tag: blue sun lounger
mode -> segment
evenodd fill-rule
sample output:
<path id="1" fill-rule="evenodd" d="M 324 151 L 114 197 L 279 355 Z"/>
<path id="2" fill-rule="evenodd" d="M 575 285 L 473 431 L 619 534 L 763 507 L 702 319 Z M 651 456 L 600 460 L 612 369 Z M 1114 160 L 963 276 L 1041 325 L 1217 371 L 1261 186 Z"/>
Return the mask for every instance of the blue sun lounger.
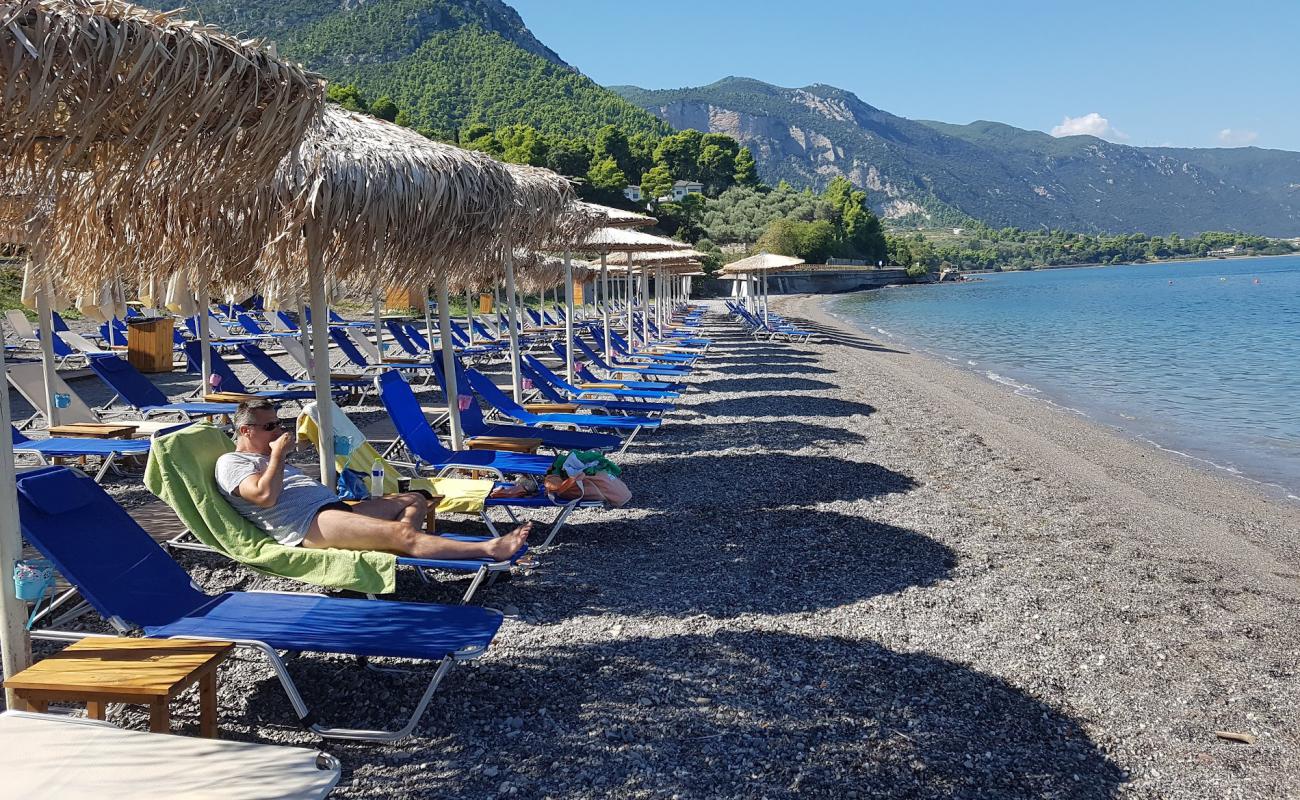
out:
<path id="1" fill-rule="evenodd" d="M 16 482 L 22 533 L 121 635 L 136 629 L 153 638 L 197 638 L 230 641 L 263 654 L 274 669 L 301 723 L 320 735 L 333 738 L 386 741 L 403 738 L 417 726 L 440 682 L 455 663 L 482 657 L 504 620 L 500 612 L 473 606 L 453 606 L 328 597 L 315 594 L 248 592 L 204 593 L 147 532 L 91 480 L 65 467 L 49 467 L 22 474 Z M 437 662 L 438 666 L 405 725 L 393 731 L 328 728 L 320 724 L 299 693 L 278 651 L 348 654 L 364 658 L 397 658 Z M 51 638 L 84 638 L 84 633 L 55 633 Z"/>
<path id="2" fill-rule="evenodd" d="M 113 357 L 90 358 L 89 366 L 94 373 L 127 404 L 146 417 L 163 414 L 176 414 L 187 420 L 195 416 L 213 416 L 234 414 L 237 409 L 237 403 L 171 403 L 161 391 L 124 359 Z M 100 408 L 105 411 L 109 410 L 117 398 Z"/>
<path id="3" fill-rule="evenodd" d="M 314 395 L 313 391 L 302 389 L 282 389 L 266 390 L 250 389 L 244 384 L 215 347 L 210 345 L 210 365 L 212 374 L 220 377 L 220 391 L 255 395 L 273 400 L 284 401 L 311 399 Z M 184 346 L 188 372 L 201 375 L 201 342 L 191 341 Z"/>
<path id="4" fill-rule="evenodd" d="M 543 447 L 557 451 L 578 449 L 608 451 L 620 448 L 622 441 L 621 437 L 611 434 L 487 422 L 478 404 L 472 402 L 466 410 L 460 412 L 462 430 L 467 438 L 482 437 L 526 438 L 539 439 Z M 456 361 L 458 388 L 463 394 L 471 391 L 463 366 Z M 446 396 L 446 385 L 440 359 L 435 359 L 435 375 L 440 389 Z"/>
<path id="5" fill-rule="evenodd" d="M 12 446 L 16 454 L 34 456 L 43 464 L 48 464 L 50 458 L 70 458 L 95 457 L 104 460 L 93 479 L 98 482 L 104 479 L 120 455 L 147 455 L 150 449 L 150 439 L 104 439 L 69 437 L 55 437 L 42 440 L 34 440 L 27 437 L 11 425 Z"/>
<path id="6" fill-rule="evenodd" d="M 244 356 L 250 366 L 261 372 L 268 382 L 289 390 L 314 390 L 315 382 L 310 380 L 301 380 L 297 379 L 256 344 L 246 343 L 237 346 L 238 351 Z M 363 379 L 333 379 L 330 385 L 337 395 L 354 395 L 360 397 L 366 395 L 374 387 L 370 381 Z"/>
<path id="7" fill-rule="evenodd" d="M 376 377 L 375 382 L 382 402 L 396 430 L 401 449 L 409 458 L 410 463 L 420 471 L 435 472 L 439 476 L 449 476 L 457 472 L 484 471 L 503 477 L 510 474 L 545 475 L 554 460 L 549 457 L 489 450 L 452 451 L 443 445 L 425 416 L 413 391 L 403 376 L 391 370 Z"/>
<path id="8" fill-rule="evenodd" d="M 610 337 L 613 348 L 625 361 L 633 363 L 658 364 L 669 366 L 677 366 L 688 367 L 694 364 L 698 359 L 698 354 L 661 353 L 651 352 L 647 350 L 633 350 L 622 336 L 616 332 L 610 330 Z M 599 332 L 593 329 L 590 333 L 599 341 Z"/>
<path id="9" fill-rule="evenodd" d="M 522 360 L 536 372 L 546 377 L 548 382 L 565 392 L 575 397 L 601 395 L 617 398 L 631 398 L 651 400 L 669 400 L 681 397 L 679 392 L 668 390 L 663 390 L 600 388 L 583 388 L 569 383 L 534 356 L 525 353 Z"/>
<path id="10" fill-rule="evenodd" d="M 525 374 L 533 380 L 534 388 L 550 402 L 575 405 L 595 411 L 632 413 L 649 415 L 658 414 L 671 410 L 674 406 L 672 402 L 628 400 L 583 397 L 579 392 L 568 392 L 559 386 L 557 376 L 536 359 L 528 360 L 532 356 L 525 356 L 521 365 Z"/>
<path id="11" fill-rule="evenodd" d="M 588 383 L 616 383 L 626 389 L 633 389 L 681 392 L 686 388 L 686 384 L 679 382 L 641 381 L 618 378 L 603 379 L 593 373 L 585 363 L 575 360 L 575 371 L 578 376 Z M 552 349 L 556 355 L 563 359 L 566 351 L 562 342 L 558 341 L 551 343 Z M 579 351 L 584 351 L 583 344 L 576 336 L 574 341 L 579 345 Z"/>
<path id="12" fill-rule="evenodd" d="M 676 367 L 644 365 L 634 366 L 609 364 L 585 341 L 581 337 L 575 336 L 573 341 L 576 347 L 587 357 L 590 362 L 606 372 L 613 374 L 631 374 L 663 379 L 688 377 L 690 370 Z"/>
<path id="13" fill-rule="evenodd" d="M 637 433 L 644 429 L 656 429 L 662 424 L 660 419 L 648 417 L 557 413 L 538 414 L 530 412 L 494 384 L 490 379 L 474 370 L 468 368 L 465 373 L 471 387 L 491 407 L 505 416 L 530 426 L 575 426 L 582 429 L 602 429 L 619 432 L 629 432 L 621 449 L 625 451 Z"/>

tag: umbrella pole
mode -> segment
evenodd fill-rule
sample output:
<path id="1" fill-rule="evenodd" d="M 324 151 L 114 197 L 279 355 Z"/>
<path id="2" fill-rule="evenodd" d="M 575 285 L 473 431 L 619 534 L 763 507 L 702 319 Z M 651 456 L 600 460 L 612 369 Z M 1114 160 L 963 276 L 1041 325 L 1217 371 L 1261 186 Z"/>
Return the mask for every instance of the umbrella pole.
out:
<path id="1" fill-rule="evenodd" d="M 506 299 L 508 308 L 507 323 L 509 335 L 511 362 L 511 372 L 513 396 L 517 403 L 522 403 L 523 399 L 522 385 L 520 373 L 520 357 L 518 319 L 517 313 L 514 261 L 513 251 L 507 248 L 504 261 L 506 284 Z"/>
<path id="2" fill-rule="evenodd" d="M 200 398 L 211 390 L 211 347 L 210 324 L 208 315 L 207 290 L 205 286 L 200 292 L 195 294 L 196 314 L 196 328 L 198 329 L 200 345 Z"/>
<path id="3" fill-rule="evenodd" d="M 648 347 L 649 341 L 650 286 L 649 273 L 649 266 L 644 264 L 641 270 L 642 304 L 641 326 L 642 330 L 641 341 L 642 347 Z"/>
<path id="4" fill-rule="evenodd" d="M 319 442 L 319 458 L 321 482 L 327 487 L 333 489 L 336 485 L 333 433 L 332 398 L 330 375 L 330 358 L 328 350 L 328 314 L 323 260 L 325 244 L 320 240 L 322 233 L 313 226 L 308 226 L 306 234 L 308 278 L 310 293 L 310 304 L 314 311 L 314 323 L 311 333 L 314 389 L 320 435 Z"/>
<path id="5" fill-rule="evenodd" d="M 762 294 L 763 318 L 765 326 L 768 324 L 768 275 L 767 271 L 762 271 Z"/>
<path id="6" fill-rule="evenodd" d="M 56 372 L 53 350 L 53 335 L 52 311 L 50 304 L 51 285 L 47 277 L 42 275 L 40 288 L 36 293 L 36 302 L 38 319 L 42 368 L 47 412 L 47 422 L 50 428 L 59 424 L 60 413 L 54 401 Z M 29 269 L 34 269 L 33 265 L 29 263 Z M 7 578 L 10 572 L 0 578 Z"/>
<path id="7" fill-rule="evenodd" d="M 381 301 L 381 293 L 377 289 L 373 297 L 373 304 L 372 308 L 374 331 L 375 346 L 378 353 L 379 363 L 383 363 L 384 348 L 383 335 Z"/>
<path id="8" fill-rule="evenodd" d="M 629 345 L 633 335 L 633 303 L 635 292 L 633 284 L 634 278 L 633 263 L 634 255 L 629 253 L 627 259 L 627 270 L 625 287 L 626 325 L 626 334 L 629 340 Z M 608 350 L 606 354 L 606 359 L 612 359 L 612 350 Z"/>
<path id="9" fill-rule="evenodd" d="M 457 378 L 454 348 L 451 332 L 450 302 L 446 274 L 439 276 L 437 285 L 438 297 L 438 313 L 440 340 L 452 449 L 457 450 L 463 449 L 463 437 L 459 407 Z"/>
<path id="10" fill-rule="evenodd" d="M 13 445 L 11 437 L 5 437 L 4 452 L 0 454 L 0 656 L 4 677 L 10 677 L 31 665 L 30 639 L 25 627 L 27 605 L 17 598 L 13 578 L 15 564 L 22 556 L 22 539 L 17 504 Z M 0 426 L 9 427 L 12 423 L 8 391 L 0 392 Z M 5 689 L 5 708 L 14 709 L 19 706 L 13 690 Z M 0 348 L 0 373 L 5 370 L 3 348 Z"/>
<path id="11" fill-rule="evenodd" d="M 304 352 L 308 358 L 308 373 L 312 372 L 311 366 L 312 362 L 312 339 L 309 330 L 306 311 L 307 305 L 306 299 L 299 293 L 297 305 L 299 336 Z M 312 376 L 309 373 L 308 378 Z"/>
<path id="12" fill-rule="evenodd" d="M 474 347 L 476 336 L 474 322 L 475 317 L 473 308 L 472 295 L 472 290 L 468 287 L 465 292 L 466 300 L 466 323 L 468 330 L 469 344 Z"/>
<path id="13" fill-rule="evenodd" d="M 574 365 L 573 349 L 574 327 L 574 280 L 571 256 L 571 252 L 566 250 L 564 255 L 565 273 L 565 369 L 567 379 L 571 384 L 574 380 Z"/>
<path id="14" fill-rule="evenodd" d="M 607 265 L 606 263 L 607 257 L 606 253 L 601 252 L 601 276 L 604 286 L 604 304 L 602 310 L 602 319 L 604 327 L 604 348 L 607 355 L 611 351 L 610 332 L 610 299 L 609 295 L 610 287 Z"/>
<path id="15" fill-rule="evenodd" d="M 427 287 L 423 299 L 424 310 L 425 332 L 426 340 L 429 346 L 431 360 L 433 356 L 433 329 L 430 305 L 432 305 Z M 439 347 L 442 347 L 444 340 L 440 335 Z"/>

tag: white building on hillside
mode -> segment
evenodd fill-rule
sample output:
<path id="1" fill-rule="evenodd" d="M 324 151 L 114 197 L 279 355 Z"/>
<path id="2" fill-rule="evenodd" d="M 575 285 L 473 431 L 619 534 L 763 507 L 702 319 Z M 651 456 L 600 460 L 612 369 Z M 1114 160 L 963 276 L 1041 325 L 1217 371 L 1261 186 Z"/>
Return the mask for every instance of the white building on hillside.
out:
<path id="1" fill-rule="evenodd" d="M 632 202 L 640 202 L 643 197 L 642 191 L 640 185 L 629 185 L 622 191 L 626 199 Z"/>
<path id="2" fill-rule="evenodd" d="M 680 201 L 688 194 L 698 194 L 703 192 L 704 185 L 699 182 L 682 180 L 678 180 L 673 185 L 671 197 L 672 201 Z"/>

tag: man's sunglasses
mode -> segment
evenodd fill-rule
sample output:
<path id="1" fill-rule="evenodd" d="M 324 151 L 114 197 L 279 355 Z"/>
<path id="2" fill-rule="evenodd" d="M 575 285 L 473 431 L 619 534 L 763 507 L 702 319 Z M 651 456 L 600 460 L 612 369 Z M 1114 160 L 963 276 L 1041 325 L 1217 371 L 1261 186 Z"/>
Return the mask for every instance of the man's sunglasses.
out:
<path id="1" fill-rule="evenodd" d="M 248 425 L 247 427 L 254 429 L 259 429 L 265 432 L 269 432 L 282 427 L 282 422 L 278 420 L 269 422 L 259 425 Z"/>

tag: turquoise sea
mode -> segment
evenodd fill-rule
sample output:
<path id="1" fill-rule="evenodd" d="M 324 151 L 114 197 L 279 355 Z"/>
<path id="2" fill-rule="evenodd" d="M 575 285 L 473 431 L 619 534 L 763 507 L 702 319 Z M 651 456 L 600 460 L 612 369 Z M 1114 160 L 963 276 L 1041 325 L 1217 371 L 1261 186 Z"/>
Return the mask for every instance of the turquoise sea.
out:
<path id="1" fill-rule="evenodd" d="M 1263 484 L 1300 500 L 1300 257 L 1276 257 L 989 274 L 967 283 L 897 287 L 830 299 L 830 312 L 883 338 L 936 354 L 1023 394 L 1055 403 L 1160 447 Z"/>

